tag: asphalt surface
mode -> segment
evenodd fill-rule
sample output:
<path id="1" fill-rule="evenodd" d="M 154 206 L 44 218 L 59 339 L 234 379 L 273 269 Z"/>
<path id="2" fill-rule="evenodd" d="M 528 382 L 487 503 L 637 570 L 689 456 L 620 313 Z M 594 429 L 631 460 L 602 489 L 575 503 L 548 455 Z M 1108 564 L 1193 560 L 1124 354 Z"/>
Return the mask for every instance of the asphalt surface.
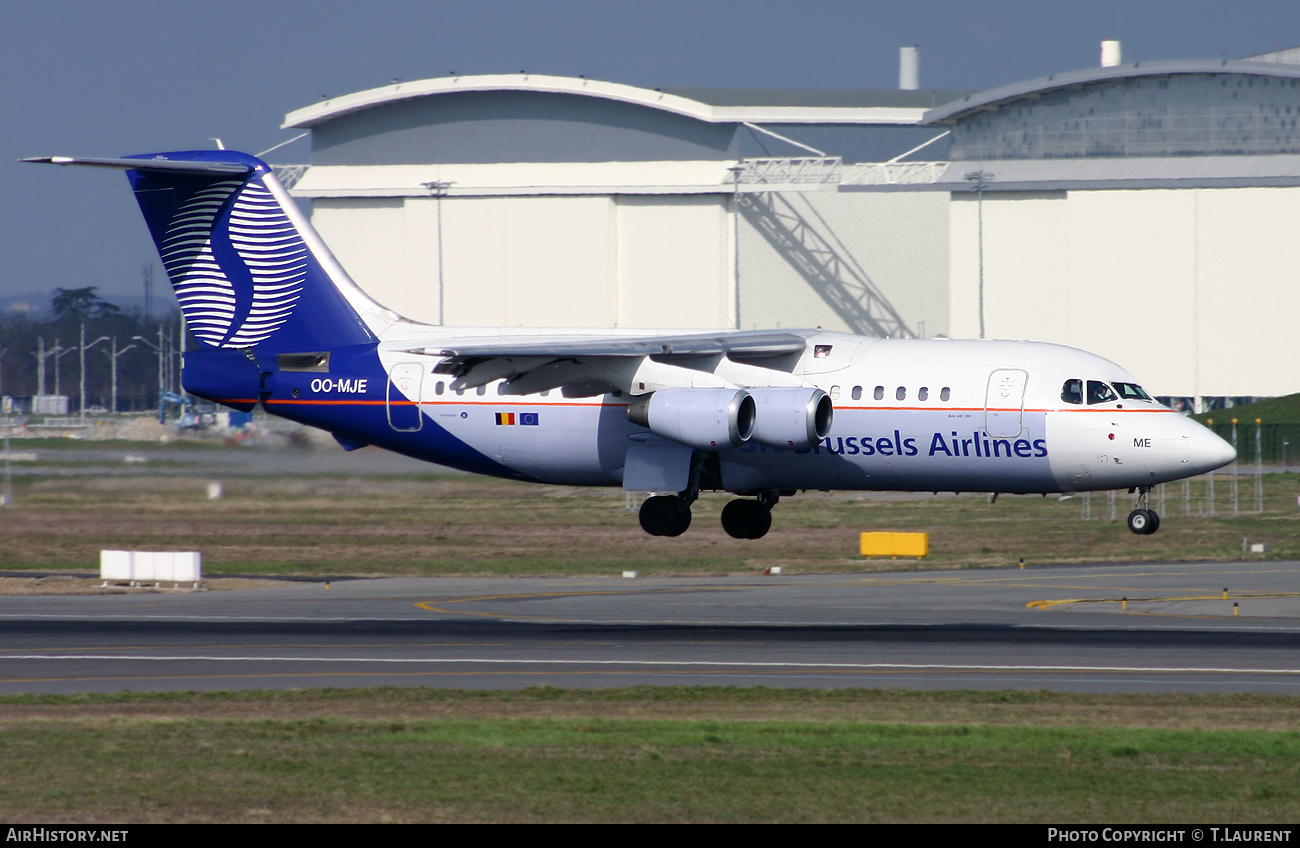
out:
<path id="1" fill-rule="evenodd" d="M 0 596 L 0 693 L 226 689 L 388 685 L 504 689 L 538 685 L 585 687 L 668 685 L 1026 689 L 1098 692 L 1235 692 L 1300 693 L 1300 563 L 1259 561 L 1227 564 L 1143 564 L 852 575 L 685 579 L 384 579 L 310 583 L 252 590 L 97 596 Z"/>

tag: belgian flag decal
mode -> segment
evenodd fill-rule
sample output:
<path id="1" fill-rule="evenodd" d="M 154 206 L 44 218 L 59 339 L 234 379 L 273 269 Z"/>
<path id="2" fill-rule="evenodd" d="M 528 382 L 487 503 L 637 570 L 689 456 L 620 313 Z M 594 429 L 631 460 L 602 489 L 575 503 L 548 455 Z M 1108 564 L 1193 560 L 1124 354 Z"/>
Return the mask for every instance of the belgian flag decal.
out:
<path id="1" fill-rule="evenodd" d="M 513 412 L 496 412 L 495 417 L 496 425 L 510 425 L 539 426 L 540 422 L 538 412 L 523 412 L 517 414 Z"/>

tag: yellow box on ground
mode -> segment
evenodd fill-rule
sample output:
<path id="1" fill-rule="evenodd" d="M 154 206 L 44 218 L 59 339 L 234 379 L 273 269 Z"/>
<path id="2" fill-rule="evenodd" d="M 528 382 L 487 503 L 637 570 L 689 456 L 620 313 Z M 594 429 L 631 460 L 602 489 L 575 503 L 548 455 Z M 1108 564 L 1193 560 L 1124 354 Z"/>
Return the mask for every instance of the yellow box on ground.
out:
<path id="1" fill-rule="evenodd" d="M 895 557 L 902 556 L 922 558 L 928 555 L 928 533 L 884 532 L 865 532 L 860 534 L 860 552 L 863 557 L 888 556 Z"/>

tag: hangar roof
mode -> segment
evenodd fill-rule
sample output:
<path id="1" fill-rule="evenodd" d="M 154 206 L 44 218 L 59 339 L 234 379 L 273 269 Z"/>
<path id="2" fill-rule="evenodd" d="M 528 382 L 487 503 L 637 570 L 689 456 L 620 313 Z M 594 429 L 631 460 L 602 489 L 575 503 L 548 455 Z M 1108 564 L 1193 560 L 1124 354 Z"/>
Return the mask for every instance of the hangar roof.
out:
<path id="1" fill-rule="evenodd" d="M 1038 96 L 1047 92 L 1124 79 L 1195 74 L 1237 74 L 1300 79 L 1300 65 L 1268 61 L 1191 60 L 1182 61 L 1139 63 L 1066 72 L 955 98 L 926 112 L 923 120 L 924 124 L 952 124 L 974 113 L 1003 105 L 1012 101 Z"/>
<path id="2" fill-rule="evenodd" d="M 535 74 L 499 74 L 445 77 L 405 82 L 340 96 L 288 113 L 282 128 L 309 128 L 362 110 L 416 98 L 472 91 L 524 91 L 580 95 L 643 106 L 714 123 L 762 122 L 860 124 L 918 124 L 927 108 L 961 96 L 964 92 L 830 90 L 814 91 L 716 88 L 710 89 L 651 89 L 604 81 Z"/>

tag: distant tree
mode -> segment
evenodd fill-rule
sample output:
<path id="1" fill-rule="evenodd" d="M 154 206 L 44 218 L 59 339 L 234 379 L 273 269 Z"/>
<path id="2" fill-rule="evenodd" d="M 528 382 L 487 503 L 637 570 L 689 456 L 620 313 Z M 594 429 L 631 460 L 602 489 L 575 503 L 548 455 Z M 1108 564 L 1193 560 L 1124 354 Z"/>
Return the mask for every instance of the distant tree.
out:
<path id="1" fill-rule="evenodd" d="M 82 321 L 92 318 L 112 317 L 121 314 L 121 308 L 101 298 L 96 294 L 97 286 L 70 289 L 55 288 L 51 304 L 55 319 L 71 319 Z"/>

